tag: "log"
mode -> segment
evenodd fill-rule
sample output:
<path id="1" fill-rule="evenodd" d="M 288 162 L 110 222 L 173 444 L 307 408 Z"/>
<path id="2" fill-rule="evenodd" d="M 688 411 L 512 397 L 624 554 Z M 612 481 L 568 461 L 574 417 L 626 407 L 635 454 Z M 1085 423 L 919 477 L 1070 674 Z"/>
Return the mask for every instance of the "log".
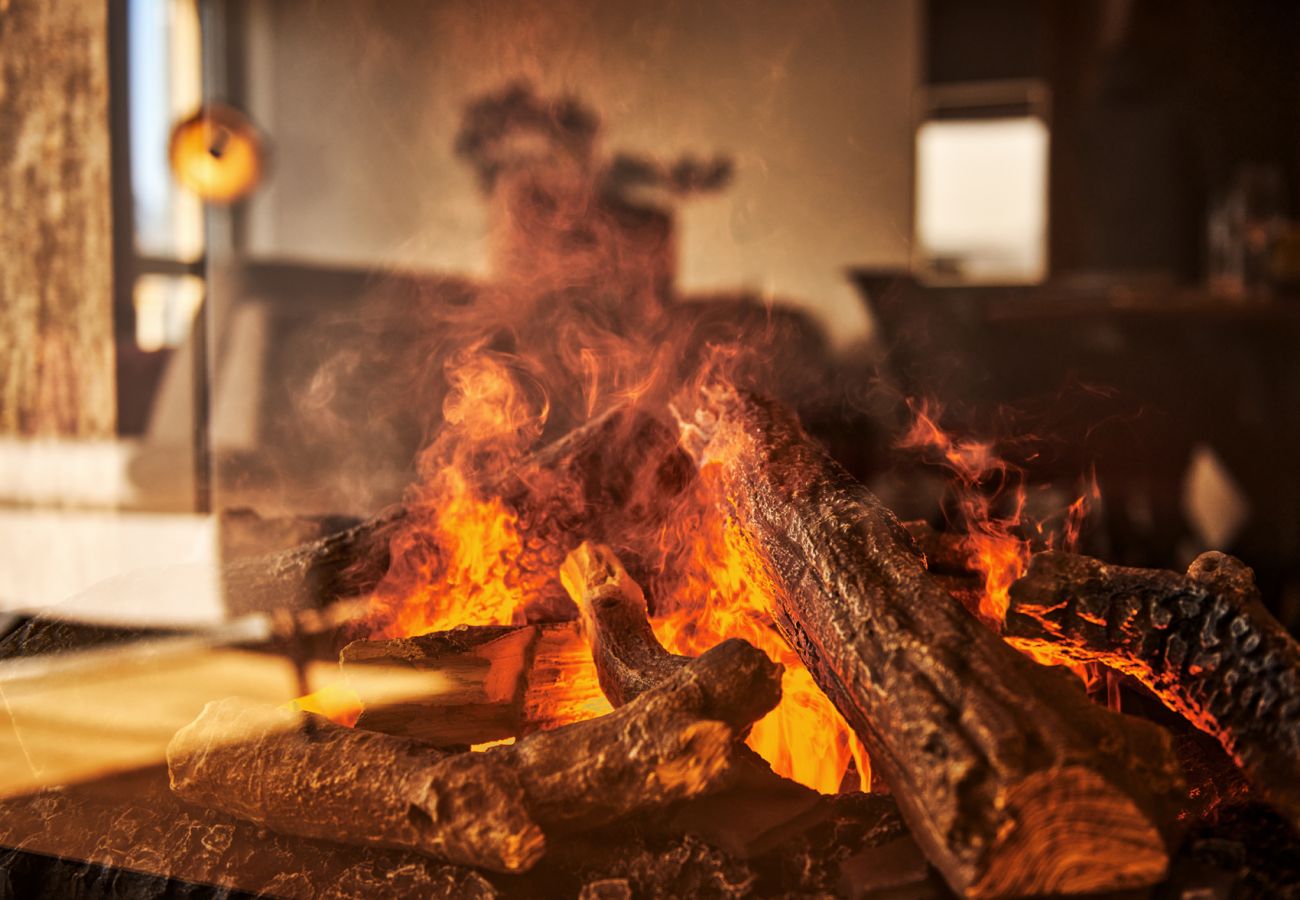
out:
<path id="1" fill-rule="evenodd" d="M 377 897 L 419 897 L 428 900 L 489 900 L 503 895 L 480 871 L 440 862 L 414 852 L 352 846 L 279 834 L 219 812 L 182 803 L 168 789 L 166 768 L 162 765 L 0 800 L 0 881 L 13 897 L 67 897 L 136 900 L 195 898 L 273 897 L 291 900 L 372 900 Z M 27 870 L 29 880 L 14 872 L 15 863 Z"/>
<path id="2" fill-rule="evenodd" d="M 614 707 L 623 705 L 669 677 L 688 662 L 690 658 L 669 653 L 657 640 L 650 625 L 644 593 L 608 547 L 584 542 L 567 557 L 561 568 L 561 579 L 570 596 L 581 610 L 601 690 Z"/>
<path id="3" fill-rule="evenodd" d="M 719 482 L 719 495 L 744 529 L 773 581 L 773 618 L 814 677 L 865 743 L 923 850 L 953 888 L 971 897 L 1097 891 L 1152 884 L 1164 874 L 1168 860 L 1161 829 L 1179 779 L 1167 736 L 1154 726 L 1130 724 L 1089 704 L 1083 693 L 1013 650 L 959 606 L 927 572 L 921 556 L 892 513 L 807 437 L 791 413 L 766 400 L 714 383 L 675 404 L 688 453 Z"/>
<path id="4" fill-rule="evenodd" d="M 900 523 L 913 540 L 918 551 L 924 556 L 928 571 L 951 576 L 977 575 L 979 570 L 977 553 L 971 545 L 966 535 L 952 532 L 939 531 L 924 520 L 913 520 Z"/>
<path id="5" fill-rule="evenodd" d="M 214 702 L 174 737 L 166 752 L 173 790 L 183 799 L 291 834 L 362 844 L 414 849 L 445 860 L 505 872 L 527 871 L 544 855 L 547 837 L 586 830 L 719 789 L 730 780 L 740 732 L 779 701 L 781 668 L 744 641 L 732 640 L 713 648 L 658 687 L 611 714 L 477 753 L 445 754 L 424 743 L 405 738 L 344 728 L 320 717 L 267 707 L 248 707 L 234 700 Z"/>
<path id="6" fill-rule="evenodd" d="M 644 593 L 607 546 L 584 542 L 568 556 L 561 569 L 564 585 L 581 611 L 602 691 L 614 707 L 620 707 L 672 677 L 692 659 L 669 653 L 657 640 L 650 625 Z M 669 834 L 692 833 L 739 857 L 750 858 L 811 827 L 828 815 L 820 793 L 776 774 L 767 762 L 746 747 L 738 750 L 735 782 L 725 791 L 681 805 L 658 825 Z"/>
<path id="7" fill-rule="evenodd" d="M 442 747 L 457 747 L 522 736 L 603 714 L 611 708 L 602 695 L 590 654 L 576 622 L 518 626 L 467 626 L 403 639 L 352 642 L 339 653 L 343 677 L 364 708 L 355 725 L 360 728 L 415 738 Z"/>
<path id="8" fill-rule="evenodd" d="M 1216 738 L 1245 771 L 1250 782 L 1294 821 L 1300 825 L 1300 646 L 1264 606 L 1249 568 L 1234 558 L 1214 551 L 1197 557 L 1185 576 L 1172 572 L 1112 566 L 1086 557 L 1060 552 L 1037 553 L 1024 576 L 1011 588 L 1007 628 L 1008 640 L 1075 661 L 1101 663 L 1139 679 L 1168 707 Z"/>
<path id="9" fill-rule="evenodd" d="M 675 493 L 684 489 L 693 473 L 689 460 L 677 449 L 677 437 L 667 425 L 644 410 L 618 406 L 530 455 L 512 470 L 479 489 L 484 496 L 498 496 L 520 515 L 519 527 L 526 546 L 538 558 L 530 563 L 553 572 L 576 542 L 575 534 L 616 534 L 633 521 L 644 527 Z M 390 566 L 390 542 L 426 512 L 395 506 L 350 528 L 288 550 L 230 562 L 222 567 L 225 594 L 236 611 L 266 610 L 284 607 L 316 607 L 340 598 L 370 593 L 377 587 Z"/>

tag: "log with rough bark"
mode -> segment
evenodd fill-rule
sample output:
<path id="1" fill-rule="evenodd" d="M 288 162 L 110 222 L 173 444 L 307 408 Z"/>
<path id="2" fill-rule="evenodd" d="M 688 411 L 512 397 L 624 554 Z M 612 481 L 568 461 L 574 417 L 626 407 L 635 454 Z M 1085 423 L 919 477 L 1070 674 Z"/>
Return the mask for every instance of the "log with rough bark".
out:
<path id="1" fill-rule="evenodd" d="M 722 788 L 732 779 L 739 733 L 779 701 L 781 668 L 743 640 L 720 643 L 659 686 L 611 714 L 477 753 L 446 754 L 412 739 L 344 728 L 322 718 L 269 707 L 249 707 L 233 700 L 214 702 L 173 738 L 167 752 L 172 788 L 181 798 L 287 833 L 354 843 L 415 849 L 451 861 L 506 872 L 527 871 L 544 855 L 547 836 L 583 831 Z"/>
<path id="2" fill-rule="evenodd" d="M 553 572 L 576 542 L 573 534 L 616 534 L 631 521 L 643 524 L 666 505 L 661 501 L 684 488 L 691 476 L 690 463 L 676 447 L 677 437 L 667 425 L 643 410 L 622 407 L 613 409 L 530 455 L 506 474 L 479 488 L 484 497 L 500 497 L 507 507 L 519 513 L 518 526 L 526 549 L 539 557 L 532 563 Z M 345 530 L 282 552 L 232 561 L 223 567 L 224 592 L 238 611 L 317 606 L 340 598 L 368 593 L 378 585 L 390 566 L 390 543 L 426 513 L 399 506 Z"/>
<path id="3" fill-rule="evenodd" d="M 1099 662 L 1139 679 L 1169 707 L 1215 737 L 1243 768 L 1252 783 L 1300 825 L 1300 646 L 1262 604 L 1251 570 L 1235 558 L 1215 552 L 1200 555 L 1184 576 L 1174 572 L 1111 566 L 1090 558 L 1059 552 L 1036 554 L 1024 576 L 1012 588 L 1007 628 L 1008 640 L 1075 661 Z"/>
<path id="4" fill-rule="evenodd" d="M 443 747 L 470 745 L 529 734 L 609 712 L 610 707 L 602 695 L 590 653 L 576 622 L 518 626 L 460 626 L 451 630 L 401 639 L 354 642 L 343 648 L 339 658 L 343 676 L 364 707 L 356 727 L 415 738 Z"/>
<path id="5" fill-rule="evenodd" d="M 900 523 L 925 558 L 928 571 L 953 576 L 973 575 L 979 573 L 978 555 L 965 534 L 938 530 L 922 519 Z"/>
<path id="6" fill-rule="evenodd" d="M 567 557 L 561 568 L 561 579 L 570 596 L 581 610 L 601 690 L 615 707 L 621 706 L 670 676 L 688 662 L 690 658 L 669 653 L 656 639 L 649 621 L 646 601 L 642 589 L 628 574 L 612 551 L 603 545 L 584 542 Z"/>
<path id="7" fill-rule="evenodd" d="M 690 662 L 692 658 L 669 653 L 658 641 L 649 622 L 646 601 L 641 587 L 629 576 L 612 550 L 603 545 L 584 542 L 569 555 L 561 569 L 564 586 L 581 610 L 602 692 L 613 706 L 620 707 L 667 680 Z M 693 833 L 738 856 L 749 858 L 818 823 L 828 812 L 818 792 L 776 774 L 762 757 L 745 747 L 738 750 L 735 784 L 711 797 L 697 799 L 674 810 L 660 826 L 670 833 Z"/>
<path id="8" fill-rule="evenodd" d="M 926 854 L 954 889 L 973 897 L 1109 890 L 1154 883 L 1164 874 L 1168 859 L 1162 832 L 1166 798 L 1177 789 L 1178 775 L 1167 737 L 1153 725 L 1133 742 L 1132 727 L 1090 704 L 1082 693 L 1009 647 L 959 606 L 927 572 L 921 556 L 892 513 L 806 436 L 791 412 L 725 385 L 709 385 L 677 403 L 685 445 L 701 467 L 715 468 L 722 497 L 763 560 L 773 581 L 773 614 L 783 634 L 868 748 Z"/>

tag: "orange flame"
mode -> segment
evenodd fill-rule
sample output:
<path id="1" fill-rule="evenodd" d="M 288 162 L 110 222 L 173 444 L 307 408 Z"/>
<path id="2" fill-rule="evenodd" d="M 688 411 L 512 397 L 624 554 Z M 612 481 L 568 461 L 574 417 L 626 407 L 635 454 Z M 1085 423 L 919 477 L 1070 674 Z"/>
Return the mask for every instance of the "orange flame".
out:
<path id="1" fill-rule="evenodd" d="M 657 637 L 672 652 L 695 656 L 728 637 L 742 637 L 784 665 L 783 694 L 779 706 L 753 726 L 748 743 L 781 774 L 824 793 L 837 792 L 852 758 L 864 787 L 870 783 L 870 765 L 864 748 L 796 655 L 778 633 L 768 611 L 774 589 L 759 551 L 740 527 L 718 508 L 714 473 L 707 467 L 671 532 L 661 535 L 662 571 L 670 573 L 655 583 L 656 615 L 652 622 Z"/>
<path id="2" fill-rule="evenodd" d="M 1090 473 L 1082 493 L 1059 515 L 1031 521 L 1025 512 L 1026 496 L 1023 471 L 1001 458 L 992 442 L 955 438 L 936 423 L 943 411 L 931 401 L 907 401 L 915 420 L 896 446 L 922 452 L 946 468 L 951 476 L 949 487 L 954 496 L 961 521 L 953 525 L 964 531 L 975 569 L 984 577 L 983 592 L 979 602 L 979 617 L 1000 632 L 1008 611 L 1010 588 L 1025 571 L 1034 548 L 1075 550 L 1085 523 L 1100 495 L 1094 472 Z M 1081 665 L 1052 653 L 1048 647 L 1016 643 L 1017 649 L 1044 665 L 1067 665 L 1082 681 L 1089 694 L 1107 689 L 1106 703 L 1114 710 L 1120 708 L 1115 678 L 1095 664 Z"/>
<path id="3" fill-rule="evenodd" d="M 561 141 L 546 152 L 524 154 L 485 183 L 489 191 L 493 285 L 477 292 L 472 302 L 436 307 L 440 345 L 431 356 L 446 357 L 441 427 L 420 458 L 420 482 L 408 492 L 403 530 L 391 541 L 389 570 L 372 595 L 371 637 L 396 637 L 466 625 L 509 624 L 573 613 L 571 609 L 537 609 L 568 548 L 555 545 L 592 536 L 535 534 L 532 505 L 582 496 L 576 486 L 547 484 L 544 498 L 498 497 L 491 485 L 540 439 L 544 427 L 562 433 L 615 403 L 662 404 L 713 342 L 728 344 L 733 362 L 743 357 L 769 377 L 775 353 L 746 354 L 771 339 L 767 315 L 712 339 L 718 328 L 706 315 L 674 309 L 675 248 L 671 214 L 607 195 L 598 145 Z M 647 586 L 658 636 L 672 651 L 695 656 L 729 636 L 746 638 L 785 665 L 784 696 L 780 706 L 751 730 L 750 742 L 779 772 L 825 792 L 837 790 L 850 760 L 855 758 L 862 783 L 869 783 L 868 759 L 838 714 L 776 631 L 767 611 L 771 588 L 755 550 L 718 509 L 716 493 L 702 480 L 668 531 L 631 522 L 619 552 L 638 558 L 640 571 L 657 573 Z M 637 496 L 662 494 L 648 481 Z"/>
<path id="4" fill-rule="evenodd" d="M 1009 605 L 1009 588 L 1024 572 L 1030 556 L 1030 543 L 1015 536 L 1014 530 L 1022 525 L 1026 495 L 1018 471 L 997 454 L 991 442 L 955 439 L 936 424 L 941 411 L 929 402 L 909 402 L 914 418 L 912 426 L 896 445 L 903 449 L 912 449 L 938 455 L 938 461 L 949 470 L 962 521 L 978 569 L 984 577 L 984 592 L 980 602 L 980 616 L 1000 628 Z M 1008 479 L 1014 480 L 1011 511 L 1001 515 L 995 513 L 995 503 L 1002 498 Z M 991 482 L 998 484 L 991 493 L 984 488 Z"/>

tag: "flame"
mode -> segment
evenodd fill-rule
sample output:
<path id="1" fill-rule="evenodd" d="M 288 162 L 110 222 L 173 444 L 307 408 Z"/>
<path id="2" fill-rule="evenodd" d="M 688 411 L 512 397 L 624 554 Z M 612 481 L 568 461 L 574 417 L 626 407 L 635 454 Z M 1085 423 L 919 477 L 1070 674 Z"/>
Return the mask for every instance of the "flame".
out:
<path id="1" fill-rule="evenodd" d="M 486 495 L 480 485 L 481 473 L 503 469 L 508 459 L 522 452 L 540 433 L 550 408 L 545 399 L 531 399 L 520 374 L 501 356 L 474 345 L 448 362 L 447 377 L 450 390 L 443 404 L 444 429 L 422 456 L 424 479 L 408 493 L 408 523 L 390 544 L 390 567 L 373 594 L 371 637 L 393 638 L 447 629 L 456 625 L 523 624 L 526 604 L 546 580 L 545 573 L 532 572 L 523 564 L 530 558 L 520 534 L 518 514 L 497 497 Z"/>
<path id="2" fill-rule="evenodd" d="M 780 774 L 827 794 L 839 790 L 850 759 L 855 761 L 862 786 L 870 783 L 869 761 L 864 748 L 788 644 L 781 638 L 769 613 L 774 588 L 762 556 L 739 525 L 724 514 L 713 499 L 720 495 L 715 471 L 707 466 L 674 527 L 660 536 L 663 570 L 669 574 L 655 583 L 656 616 L 651 620 L 657 637 L 671 652 L 695 656 L 728 637 L 743 637 L 784 666 L 782 699 L 778 707 L 754 725 L 747 743 Z"/>
<path id="3" fill-rule="evenodd" d="M 1094 470 L 1088 475 L 1081 493 L 1059 514 L 1033 520 L 1026 515 L 1026 491 L 1023 471 L 1003 459 L 992 442 L 955 438 L 937 424 L 943 410 L 935 402 L 907 400 L 914 421 L 896 445 L 901 449 L 917 450 L 943 466 L 950 473 L 949 488 L 955 500 L 959 522 L 950 523 L 956 531 L 964 530 L 973 566 L 983 577 L 983 591 L 979 603 L 979 616 L 991 627 L 1001 632 L 1010 603 L 1010 587 L 1024 574 L 1034 550 L 1058 547 L 1069 551 L 1076 550 L 1083 528 L 1100 495 Z M 1118 687 L 1112 674 L 1096 663 L 1080 664 L 1057 654 L 1047 645 L 1014 642 L 1013 646 L 1042 665 L 1065 665 L 1081 680 L 1088 694 L 1106 693 L 1105 703 L 1116 712 L 1120 706 Z"/>
<path id="4" fill-rule="evenodd" d="M 619 194 L 616 160 L 601 155 L 598 120 L 573 99 L 545 100 L 516 85 L 469 106 L 456 151 L 477 167 L 489 209 L 492 280 L 469 301 L 430 306 L 439 336 L 428 357 L 442 368 L 441 424 L 419 459 L 419 481 L 407 492 L 404 525 L 391 542 L 389 569 L 371 596 L 366 635 L 387 639 L 468 625 L 508 624 L 573 616 L 575 609 L 551 605 L 559 566 L 571 545 L 593 536 L 537 524 L 534 510 L 584 502 L 579 484 L 528 484 L 525 496 L 499 497 L 501 480 L 547 433 L 555 437 L 619 403 L 663 409 L 712 344 L 722 344 L 735 372 L 752 365 L 759 378 L 770 379 L 777 354 L 769 315 L 754 318 L 716 338 L 720 324 L 674 300 L 676 253 L 671 212 Z M 702 477 L 668 528 L 619 509 L 620 547 L 646 573 L 656 632 L 669 650 L 695 656 L 730 636 L 745 638 L 785 665 L 783 701 L 752 729 L 749 742 L 781 773 L 825 792 L 837 791 L 850 760 L 855 759 L 863 785 L 870 781 L 867 757 L 839 715 L 777 632 L 767 611 L 773 587 L 754 548 L 720 510 L 715 486 Z M 652 506 L 665 493 L 652 474 L 631 489 L 632 505 Z M 646 171 L 665 184 L 666 167 L 657 164 Z M 572 710 L 575 719 L 596 713 L 587 708 Z"/>
<path id="5" fill-rule="evenodd" d="M 957 530 L 965 530 L 976 568 L 984 577 L 984 589 L 979 608 L 980 617 L 999 629 L 1009 607 L 1009 588 L 1026 571 L 1031 551 L 1030 542 L 1018 537 L 1014 531 L 1024 523 L 1025 493 L 1019 470 L 1002 459 L 991 442 L 955 439 L 936 423 L 941 411 L 932 402 L 908 400 L 914 419 L 908 431 L 897 443 L 898 448 L 922 451 L 936 458 L 952 474 L 951 485 L 961 519 Z M 997 512 L 1005 496 L 1008 482 L 1012 482 L 1010 511 L 1001 514 Z"/>

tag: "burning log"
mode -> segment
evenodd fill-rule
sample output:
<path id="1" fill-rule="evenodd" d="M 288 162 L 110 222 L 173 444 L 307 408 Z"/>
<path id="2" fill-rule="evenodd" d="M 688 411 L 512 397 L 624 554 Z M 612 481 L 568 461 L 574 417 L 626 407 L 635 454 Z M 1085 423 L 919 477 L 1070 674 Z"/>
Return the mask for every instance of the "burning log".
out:
<path id="1" fill-rule="evenodd" d="M 690 476 L 690 462 L 676 449 L 677 438 L 665 424 L 641 409 L 618 407 L 594 419 L 534 453 L 498 480 L 481 488 L 485 496 L 500 496 L 508 507 L 525 511 L 520 523 L 529 547 L 547 547 L 559 555 L 546 564 L 556 568 L 573 544 L 572 533 L 603 533 L 597 525 L 616 531 L 621 525 L 615 511 L 640 521 L 661 505 L 660 499 L 682 489 Z M 390 541 L 409 525 L 411 511 L 401 505 L 345 530 L 279 553 L 231 561 L 222 568 L 226 594 L 239 602 L 241 608 L 263 610 L 285 607 L 315 607 L 338 598 L 368 593 L 376 587 L 390 567 Z"/>
<path id="2" fill-rule="evenodd" d="M 355 724 L 360 728 L 415 738 L 442 747 L 463 746 L 530 734 L 597 715 L 610 709 L 601 695 L 590 654 L 576 622 L 521 626 L 461 626 L 448 631 L 386 641 L 356 641 L 344 647 L 340 655 L 341 671 L 365 708 Z"/>
<path id="3" fill-rule="evenodd" d="M 1008 639 L 1076 661 L 1099 662 L 1137 678 L 1173 710 L 1218 739 L 1258 789 L 1300 824 L 1300 647 L 1262 604 L 1251 570 L 1235 558 L 1216 552 L 1201 554 L 1183 576 L 1173 572 L 1111 566 L 1087 557 L 1048 551 L 1034 557 L 1025 575 L 1011 588 Z"/>
<path id="4" fill-rule="evenodd" d="M 587 542 L 572 552 L 562 566 L 562 579 L 573 600 L 581 609 L 602 691 L 615 707 L 620 707 L 671 678 L 692 659 L 669 653 L 657 640 L 649 622 L 644 594 L 609 548 Z M 669 833 L 694 833 L 738 856 L 749 857 L 770 848 L 775 842 L 814 824 L 827 814 L 819 793 L 776 774 L 761 757 L 744 747 L 737 751 L 735 784 L 723 792 L 693 801 L 674 811 L 662 825 Z"/>
<path id="5" fill-rule="evenodd" d="M 352 527 L 284 551 L 232 560 L 221 567 L 224 592 L 238 603 L 240 609 L 262 611 L 284 608 L 314 608 L 334 599 L 362 594 L 374 587 L 387 569 L 389 542 L 401 527 L 406 515 L 405 508 L 395 507 Z"/>
<path id="6" fill-rule="evenodd" d="M 689 658 L 669 653 L 657 640 L 649 623 L 646 601 L 641 588 L 627 573 L 617 558 L 606 546 L 583 543 L 569 555 L 561 569 L 562 580 L 571 597 L 581 610 L 588 633 L 600 686 L 604 694 L 615 707 L 621 706 L 668 678 L 689 662 Z"/>
<path id="7" fill-rule="evenodd" d="M 412 739 L 344 728 L 318 717 L 227 701 L 211 702 L 200 716 L 172 739 L 167 755 L 173 790 L 184 799 L 292 834 L 363 844 L 410 848 L 451 861 L 507 872 L 529 870 L 545 852 L 546 836 L 585 830 L 719 789 L 732 778 L 739 732 L 773 707 L 780 697 L 780 667 L 744 641 L 723 642 L 679 671 L 675 676 L 614 713 L 477 753 L 446 754 Z"/>
<path id="8" fill-rule="evenodd" d="M 1082 693 L 1007 646 L 958 605 L 927 573 L 922 558 L 891 512 L 808 438 L 790 412 L 727 387 L 704 388 L 682 427 L 687 448 L 701 467 L 716 467 L 722 494 L 768 568 L 776 589 L 773 614 L 787 639 L 860 737 L 889 785 L 919 844 L 954 889 L 973 897 L 1095 891 L 1153 883 L 1167 867 L 1159 789 L 1172 789 L 1178 778 L 1166 735 L 1153 725 L 1136 740 L 1121 719 L 1091 705 Z"/>

